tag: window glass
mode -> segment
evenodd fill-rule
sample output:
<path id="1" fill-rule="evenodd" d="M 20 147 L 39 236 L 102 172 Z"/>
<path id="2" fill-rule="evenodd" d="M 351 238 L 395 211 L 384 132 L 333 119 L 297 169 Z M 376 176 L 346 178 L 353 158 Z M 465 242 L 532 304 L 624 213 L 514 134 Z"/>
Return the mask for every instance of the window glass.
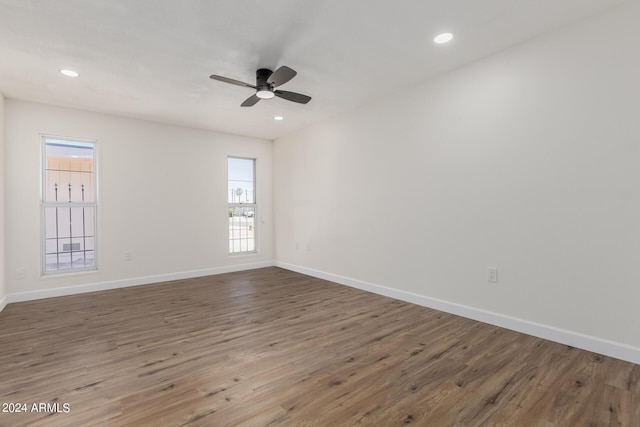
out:
<path id="1" fill-rule="evenodd" d="M 43 269 L 45 273 L 78 269 L 95 269 L 96 235 L 96 228 L 95 151 L 94 143 L 54 138 L 44 137 L 42 209 L 43 213 Z"/>
<path id="2" fill-rule="evenodd" d="M 229 232 L 229 254 L 252 253 L 257 252 L 256 241 L 256 217 L 255 172 L 255 159 L 228 157 L 228 209 L 227 213 Z"/>

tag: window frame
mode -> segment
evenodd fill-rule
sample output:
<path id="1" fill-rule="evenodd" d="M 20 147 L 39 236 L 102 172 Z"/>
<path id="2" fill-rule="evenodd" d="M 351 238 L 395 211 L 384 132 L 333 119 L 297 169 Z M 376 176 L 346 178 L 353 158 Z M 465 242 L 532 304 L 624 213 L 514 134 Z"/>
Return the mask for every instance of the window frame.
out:
<path id="1" fill-rule="evenodd" d="M 239 156 L 233 155 L 227 155 L 226 166 L 226 176 L 227 206 L 226 210 L 227 232 L 227 238 L 226 242 L 227 248 L 227 253 L 229 257 L 246 256 L 255 255 L 259 253 L 258 238 L 258 208 L 257 197 L 258 193 L 257 188 L 257 169 L 258 159 L 254 157 Z M 250 160 L 253 162 L 253 203 L 232 203 L 228 201 L 229 195 L 229 159 Z M 232 240 L 231 230 L 229 228 L 229 209 L 234 209 L 237 208 L 253 208 L 253 231 L 254 249 L 249 251 L 244 251 L 232 252 L 230 248 L 230 244 Z"/>
<path id="2" fill-rule="evenodd" d="M 99 218 L 99 182 L 98 141 L 94 139 L 80 138 L 50 134 L 40 134 L 41 139 L 40 146 L 41 159 L 40 166 L 40 217 L 41 222 L 40 227 L 41 263 L 41 277 L 50 276 L 74 274 L 78 274 L 97 271 L 99 270 L 99 237 L 100 233 Z M 53 207 L 57 208 L 64 207 L 91 207 L 93 211 L 94 228 L 93 247 L 94 260 L 93 265 L 88 267 L 68 268 L 52 270 L 47 270 L 47 253 L 46 212 L 47 208 Z M 52 139 L 76 143 L 91 144 L 93 156 L 93 184 L 94 200 L 89 202 L 65 201 L 46 201 L 46 194 L 47 170 L 47 153 L 46 151 L 48 139 Z"/>

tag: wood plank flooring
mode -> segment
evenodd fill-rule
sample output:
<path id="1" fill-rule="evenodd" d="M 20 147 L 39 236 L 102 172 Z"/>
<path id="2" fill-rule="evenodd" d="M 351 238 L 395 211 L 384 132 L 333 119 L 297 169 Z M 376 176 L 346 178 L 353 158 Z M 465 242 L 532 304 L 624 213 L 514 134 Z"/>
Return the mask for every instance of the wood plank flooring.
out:
<path id="1" fill-rule="evenodd" d="M 0 413 L 0 426 L 357 426 L 640 426 L 640 366 L 403 302 L 364 292 L 274 267 L 263 269 L 21 303 L 9 304 L 0 315 L 0 403 L 27 403 L 27 413 Z M 44 412 L 31 411 L 33 403 L 51 404 Z"/>

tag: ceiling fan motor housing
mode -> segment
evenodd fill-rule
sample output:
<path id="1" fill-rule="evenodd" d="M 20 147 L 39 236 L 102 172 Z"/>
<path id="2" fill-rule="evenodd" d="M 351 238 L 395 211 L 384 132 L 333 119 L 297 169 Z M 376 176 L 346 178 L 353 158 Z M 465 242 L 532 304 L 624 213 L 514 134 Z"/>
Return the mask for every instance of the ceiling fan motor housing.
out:
<path id="1" fill-rule="evenodd" d="M 273 86 L 267 81 L 273 72 L 268 69 L 258 69 L 256 72 L 256 87 L 258 91 L 273 91 Z"/>

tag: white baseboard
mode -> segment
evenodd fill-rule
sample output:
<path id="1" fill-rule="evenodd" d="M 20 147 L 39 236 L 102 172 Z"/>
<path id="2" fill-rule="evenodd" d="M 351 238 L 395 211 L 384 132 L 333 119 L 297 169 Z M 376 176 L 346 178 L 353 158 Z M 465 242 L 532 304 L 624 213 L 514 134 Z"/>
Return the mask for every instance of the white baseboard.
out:
<path id="1" fill-rule="evenodd" d="M 0 299 L 0 312 L 5 308 L 8 303 L 8 295 L 7 295 Z"/>
<path id="2" fill-rule="evenodd" d="M 282 268 L 385 296 L 464 317 L 567 345 L 638 364 L 640 364 L 640 348 L 576 332 L 492 312 L 396 289 L 378 285 L 359 280 L 278 261 L 274 264 Z"/>
<path id="3" fill-rule="evenodd" d="M 276 264 L 272 261 L 265 261 L 263 262 L 251 263 L 197 270 L 166 274 L 138 277 L 134 278 L 72 286 L 34 291 L 15 293 L 7 295 L 0 302 L 0 311 L 4 308 L 3 304 L 55 297 L 120 288 L 176 280 L 219 274 L 274 266 Z"/>
<path id="4" fill-rule="evenodd" d="M 578 348 L 640 364 L 640 348 L 563 329 L 446 301 L 338 275 L 278 261 L 261 262 L 141 277 L 42 290 L 9 294 L 0 299 L 0 312 L 10 303 L 97 291 L 212 275 L 275 266 L 385 296 L 464 317 Z"/>

